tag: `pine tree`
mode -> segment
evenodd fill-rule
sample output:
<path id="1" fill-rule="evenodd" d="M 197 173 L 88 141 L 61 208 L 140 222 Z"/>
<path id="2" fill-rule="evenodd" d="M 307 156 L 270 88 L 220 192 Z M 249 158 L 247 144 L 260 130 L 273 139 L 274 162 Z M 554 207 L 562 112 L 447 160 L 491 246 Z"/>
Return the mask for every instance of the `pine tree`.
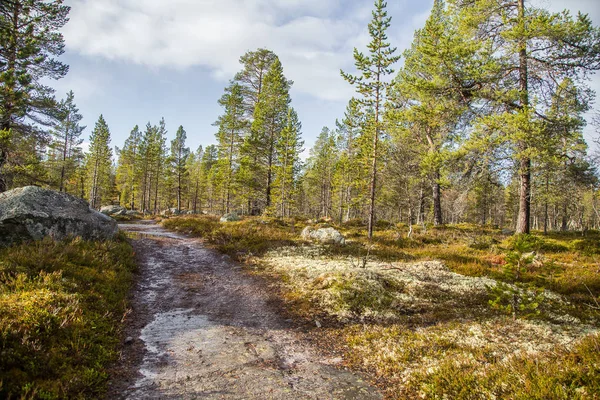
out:
<path id="1" fill-rule="evenodd" d="M 252 118 L 254 114 L 255 108 L 263 89 L 264 80 L 273 63 L 277 60 L 277 56 L 271 51 L 267 49 L 257 49 L 259 50 L 246 52 L 239 60 L 244 69 L 235 75 L 234 82 L 240 85 L 244 101 L 244 108 L 248 119 Z"/>
<path id="2" fill-rule="evenodd" d="M 86 172 L 88 193 L 91 208 L 99 209 L 103 202 L 109 199 L 112 191 L 111 182 L 112 152 L 110 145 L 110 131 L 102 115 L 101 115 L 96 123 L 95 127 L 90 137 L 90 148 L 86 158 Z"/>
<path id="3" fill-rule="evenodd" d="M 364 126 L 364 115 L 360 109 L 360 103 L 353 97 L 348 104 L 344 116 L 341 122 L 337 122 L 337 146 L 339 158 L 335 167 L 335 174 L 334 178 L 336 189 L 336 193 L 338 208 L 338 219 L 340 223 L 348 220 L 359 215 L 358 211 L 364 199 L 359 196 L 367 191 L 369 178 L 365 175 L 365 171 L 361 166 L 361 161 L 359 156 L 360 150 L 360 134 Z"/>
<path id="4" fill-rule="evenodd" d="M 368 27 L 371 41 L 368 45 L 369 55 L 365 56 L 355 48 L 354 52 L 355 66 L 361 75 L 355 76 L 341 71 L 342 77 L 356 87 L 357 92 L 363 96 L 359 100 L 363 105 L 373 109 L 373 113 L 370 117 L 363 133 L 372 136 L 371 174 L 370 183 L 370 202 L 368 224 L 368 237 L 372 239 L 375 219 L 375 205 L 376 199 L 379 147 L 380 136 L 383 130 L 381 118 L 385 110 L 385 101 L 387 89 L 389 84 L 384 77 L 393 73 L 392 65 L 401 58 L 394 55 L 396 48 L 392 48 L 388 42 L 386 31 L 390 26 L 391 19 L 385 10 L 387 3 L 382 0 L 376 0 L 371 22 Z"/>
<path id="5" fill-rule="evenodd" d="M 185 147 L 186 133 L 182 125 L 177 130 L 175 139 L 171 143 L 171 155 L 170 159 L 172 164 L 172 168 L 176 179 L 177 189 L 177 209 L 182 210 L 182 193 L 184 189 L 184 186 L 189 174 L 187 167 L 187 159 L 190 154 L 190 148 Z"/>
<path id="6" fill-rule="evenodd" d="M 423 29 L 416 31 L 411 48 L 404 53 L 405 62 L 394 83 L 394 91 L 392 96 L 399 105 L 392 120 L 403 129 L 408 129 L 416 135 L 422 144 L 421 170 L 431 183 L 433 204 L 434 225 L 443 225 L 442 206 L 441 202 L 444 171 L 453 152 L 461 139 L 459 135 L 458 123 L 468 109 L 471 97 L 469 93 L 478 77 L 474 74 L 479 68 L 474 57 L 478 49 L 477 44 L 472 43 L 458 31 L 442 0 L 436 0 L 430 16 Z"/>
<path id="7" fill-rule="evenodd" d="M 189 203 L 188 208 L 191 208 L 194 214 L 202 211 L 202 207 L 200 197 L 201 193 L 202 167 L 202 162 L 204 151 L 201 145 L 195 152 L 192 152 L 188 158 L 188 168 L 190 176 L 189 193 Z"/>
<path id="8" fill-rule="evenodd" d="M 246 144 L 246 151 L 250 153 L 256 167 L 255 173 L 264 186 L 264 208 L 270 207 L 272 202 L 272 190 L 276 157 L 275 148 L 278 140 L 286 124 L 288 106 L 290 102 L 289 91 L 291 83 L 284 77 L 281 62 L 276 58 L 264 79 L 262 91 L 255 109 L 251 132 Z"/>
<path id="9" fill-rule="evenodd" d="M 274 188 L 274 197 L 278 202 L 278 210 L 277 214 L 281 217 L 291 216 L 291 212 L 294 184 L 301 166 L 300 157 L 304 143 L 301 139 L 301 132 L 302 126 L 295 110 L 291 106 L 288 110 L 286 125 L 281 134 L 275 146 L 275 151 L 277 158 L 277 162 L 274 169 L 275 179 L 273 184 Z"/>
<path id="10" fill-rule="evenodd" d="M 120 205 L 129 205 L 132 210 L 136 208 L 136 198 L 139 194 L 141 176 L 140 155 L 140 151 L 142 136 L 138 126 L 136 125 L 125 142 L 122 150 L 117 150 L 118 156 L 118 160 L 116 176 L 116 180 L 117 188 L 120 194 Z"/>
<path id="11" fill-rule="evenodd" d="M 328 128 L 324 127 L 318 137 L 313 147 L 310 151 L 310 155 L 307 161 L 307 166 L 303 179 L 305 186 L 305 190 L 308 194 L 308 213 L 317 217 L 330 218 L 332 209 L 333 179 L 335 173 L 335 169 L 337 153 L 336 148 L 335 134 Z"/>
<path id="12" fill-rule="evenodd" d="M 141 189 L 142 193 L 141 208 L 142 212 L 146 212 L 150 210 L 150 205 L 152 176 L 151 174 L 152 170 L 151 165 L 152 167 L 154 141 L 156 136 L 156 127 L 153 126 L 148 122 L 144 131 L 140 145 L 139 154 L 139 164 L 141 175 Z"/>
<path id="13" fill-rule="evenodd" d="M 65 76 L 69 67 L 55 59 L 64 52 L 64 40 L 60 30 L 66 23 L 70 7 L 64 6 L 62 0 L 45 1 L 41 0 L 11 0 L 0 2 L 0 193 L 7 190 L 7 177 L 4 168 L 10 157 L 25 165 L 28 161 L 27 157 L 18 160 L 20 146 L 29 147 L 25 154 L 31 155 L 29 151 L 38 151 L 47 143 L 48 135 L 42 128 L 52 124 L 52 116 L 56 108 L 56 103 L 53 97 L 53 90 L 44 84 L 46 79 L 59 79 Z"/>
<path id="14" fill-rule="evenodd" d="M 219 99 L 219 103 L 224 109 L 224 114 L 220 116 L 215 124 L 219 127 L 216 137 L 218 142 L 219 156 L 218 167 L 218 172 L 223 188 L 224 213 L 229 213 L 231 208 L 233 185 L 235 181 L 235 175 L 240 163 L 240 153 L 244 135 L 249 124 L 244 117 L 244 103 L 243 90 L 241 85 L 237 83 L 233 83 L 226 89 L 226 93 Z"/>
<path id="15" fill-rule="evenodd" d="M 83 151 L 80 146 L 83 142 L 81 135 L 85 128 L 79 124 L 83 118 L 74 102 L 74 93 L 70 91 L 67 96 L 59 105 L 59 113 L 57 117 L 57 122 L 52 132 L 55 140 L 50 145 L 51 150 L 57 153 L 58 157 L 56 168 L 58 172 L 58 185 L 59 191 L 66 191 L 66 184 L 72 176 L 76 167 L 76 160 Z"/>
<path id="16" fill-rule="evenodd" d="M 154 168 L 154 207 L 153 205 L 154 214 L 158 214 L 160 202 L 159 195 L 161 186 L 161 182 L 165 177 L 163 173 L 165 169 L 164 168 L 167 157 L 166 137 L 167 135 L 166 124 L 164 118 L 162 117 L 157 129 L 154 130 L 155 134 L 153 145 L 153 163 L 152 167 Z"/>
<path id="17" fill-rule="evenodd" d="M 486 44 L 477 57 L 488 62 L 482 68 L 487 74 L 473 95 L 485 101 L 492 103 L 486 116 L 478 120 L 475 140 L 490 148 L 494 145 L 503 144 L 509 149 L 518 168 L 519 184 L 519 208 L 516 226 L 516 233 L 526 233 L 530 232 L 532 173 L 532 160 L 543 145 L 539 138 L 543 129 L 543 116 L 548 107 L 547 100 L 563 79 L 568 78 L 578 81 L 591 71 L 600 69 L 600 30 L 593 26 L 588 16 L 580 14 L 574 19 L 568 12 L 552 13 L 544 9 L 526 6 L 525 0 L 481 0 L 476 2 L 454 0 L 461 12 L 461 28 L 471 30 L 472 40 Z"/>
<path id="18" fill-rule="evenodd" d="M 209 212 L 210 213 L 214 213 L 217 202 L 217 196 L 216 167 L 218 160 L 218 148 L 214 145 L 209 145 L 204 150 L 200 163 L 200 172 L 199 176 L 200 186 L 200 195 L 199 197 L 200 209 L 205 201 Z"/>

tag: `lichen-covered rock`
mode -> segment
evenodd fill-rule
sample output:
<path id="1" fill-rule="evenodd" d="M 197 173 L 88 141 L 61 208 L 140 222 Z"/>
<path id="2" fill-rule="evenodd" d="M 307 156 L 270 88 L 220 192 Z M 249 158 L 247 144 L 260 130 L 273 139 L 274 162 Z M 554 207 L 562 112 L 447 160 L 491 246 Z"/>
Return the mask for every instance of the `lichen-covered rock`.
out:
<path id="1" fill-rule="evenodd" d="M 239 221 L 241 220 L 237 213 L 233 212 L 233 213 L 226 214 L 224 215 L 220 218 L 220 222 L 234 222 Z"/>
<path id="2" fill-rule="evenodd" d="M 308 226 L 303 229 L 301 236 L 303 240 L 311 241 L 315 241 L 324 244 L 334 244 L 345 245 L 345 238 L 340 232 L 333 228 L 322 228 L 316 229 L 312 226 Z"/>
<path id="3" fill-rule="evenodd" d="M 104 214 L 109 216 L 122 215 L 126 215 L 127 211 L 127 209 L 121 206 L 115 205 L 107 205 L 109 206 L 104 206 L 100 208 L 100 212 Z"/>
<path id="4" fill-rule="evenodd" d="M 90 208 L 87 202 L 71 195 L 33 186 L 19 188 L 0 194 L 0 245 L 7 246 L 24 241 L 39 240 L 47 236 L 59 240 L 69 236 L 82 238 L 88 240 L 104 240 L 113 238 L 118 232 L 117 223 L 111 218 Z"/>

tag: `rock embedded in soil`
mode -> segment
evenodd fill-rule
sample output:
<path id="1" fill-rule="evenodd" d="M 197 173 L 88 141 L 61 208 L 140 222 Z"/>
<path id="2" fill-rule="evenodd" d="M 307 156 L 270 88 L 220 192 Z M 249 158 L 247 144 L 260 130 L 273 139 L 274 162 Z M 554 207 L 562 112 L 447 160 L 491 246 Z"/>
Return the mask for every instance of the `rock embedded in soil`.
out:
<path id="1" fill-rule="evenodd" d="M 327 228 L 322 228 L 316 229 L 310 226 L 306 226 L 302 231 L 301 236 L 303 240 L 312 241 L 318 242 L 324 244 L 334 244 L 345 245 L 345 237 L 338 231 L 331 227 Z"/>
<path id="2" fill-rule="evenodd" d="M 56 240 L 61 240 L 68 237 L 80 237 L 86 240 L 106 240 L 114 238 L 118 231 L 117 223 L 111 218 L 101 213 L 91 209 L 86 201 L 66 193 L 58 192 L 33 186 L 19 188 L 0 194 L 0 245 L 8 246 L 25 241 L 40 240 L 48 236 Z"/>
<path id="3" fill-rule="evenodd" d="M 107 205 L 109 206 L 104 206 L 100 208 L 100 212 L 103 214 L 110 216 L 122 215 L 126 215 L 127 213 L 127 209 L 121 206 L 115 205 Z"/>
<path id="4" fill-rule="evenodd" d="M 231 213 L 223 215 L 220 219 L 220 222 L 226 223 L 227 222 L 236 222 L 241 220 L 237 213 Z"/>

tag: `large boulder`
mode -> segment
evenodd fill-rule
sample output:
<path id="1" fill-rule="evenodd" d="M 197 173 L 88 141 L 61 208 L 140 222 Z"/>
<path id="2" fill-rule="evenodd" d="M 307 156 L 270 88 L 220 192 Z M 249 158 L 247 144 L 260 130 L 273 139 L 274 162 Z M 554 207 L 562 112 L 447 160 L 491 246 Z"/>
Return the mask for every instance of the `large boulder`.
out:
<path id="1" fill-rule="evenodd" d="M 311 226 L 307 226 L 302 230 L 301 236 L 303 240 L 311 241 L 315 241 L 324 244 L 332 244 L 345 245 L 345 238 L 340 232 L 333 228 L 320 228 L 316 229 Z"/>
<path id="2" fill-rule="evenodd" d="M 234 222 L 239 221 L 241 220 L 237 213 L 233 212 L 233 213 L 226 214 L 224 215 L 220 218 L 220 222 L 226 223 L 227 222 Z"/>
<path id="3" fill-rule="evenodd" d="M 109 206 L 104 206 L 100 208 L 100 212 L 106 215 L 111 216 L 122 215 L 126 215 L 127 211 L 127 209 L 121 206 L 115 205 L 107 205 Z"/>
<path id="4" fill-rule="evenodd" d="M 111 218 L 90 208 L 87 202 L 71 195 L 33 186 L 19 188 L 0 194 L 0 245 L 6 246 L 29 240 L 40 240 L 46 236 L 59 240 L 68 237 L 81 237 L 87 240 L 104 240 L 113 238 L 118 232 L 117 223 Z"/>

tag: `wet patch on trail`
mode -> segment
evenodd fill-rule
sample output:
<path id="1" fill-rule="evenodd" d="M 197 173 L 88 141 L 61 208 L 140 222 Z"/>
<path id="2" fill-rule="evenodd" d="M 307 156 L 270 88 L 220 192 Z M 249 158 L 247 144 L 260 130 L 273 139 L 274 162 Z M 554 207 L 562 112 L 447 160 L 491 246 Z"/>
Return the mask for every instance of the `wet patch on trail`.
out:
<path id="1" fill-rule="evenodd" d="M 140 270 L 131 300 L 132 310 L 126 319 L 128 342 L 124 348 L 121 361 L 115 370 L 107 398 L 135 399 L 381 399 L 381 394 L 360 376 L 342 368 L 339 359 L 329 359 L 305 341 L 288 320 L 281 316 L 273 306 L 269 288 L 261 279 L 244 273 L 241 266 L 225 256 L 204 247 L 201 241 L 169 232 L 151 223 L 120 225 L 132 239 Z"/>

